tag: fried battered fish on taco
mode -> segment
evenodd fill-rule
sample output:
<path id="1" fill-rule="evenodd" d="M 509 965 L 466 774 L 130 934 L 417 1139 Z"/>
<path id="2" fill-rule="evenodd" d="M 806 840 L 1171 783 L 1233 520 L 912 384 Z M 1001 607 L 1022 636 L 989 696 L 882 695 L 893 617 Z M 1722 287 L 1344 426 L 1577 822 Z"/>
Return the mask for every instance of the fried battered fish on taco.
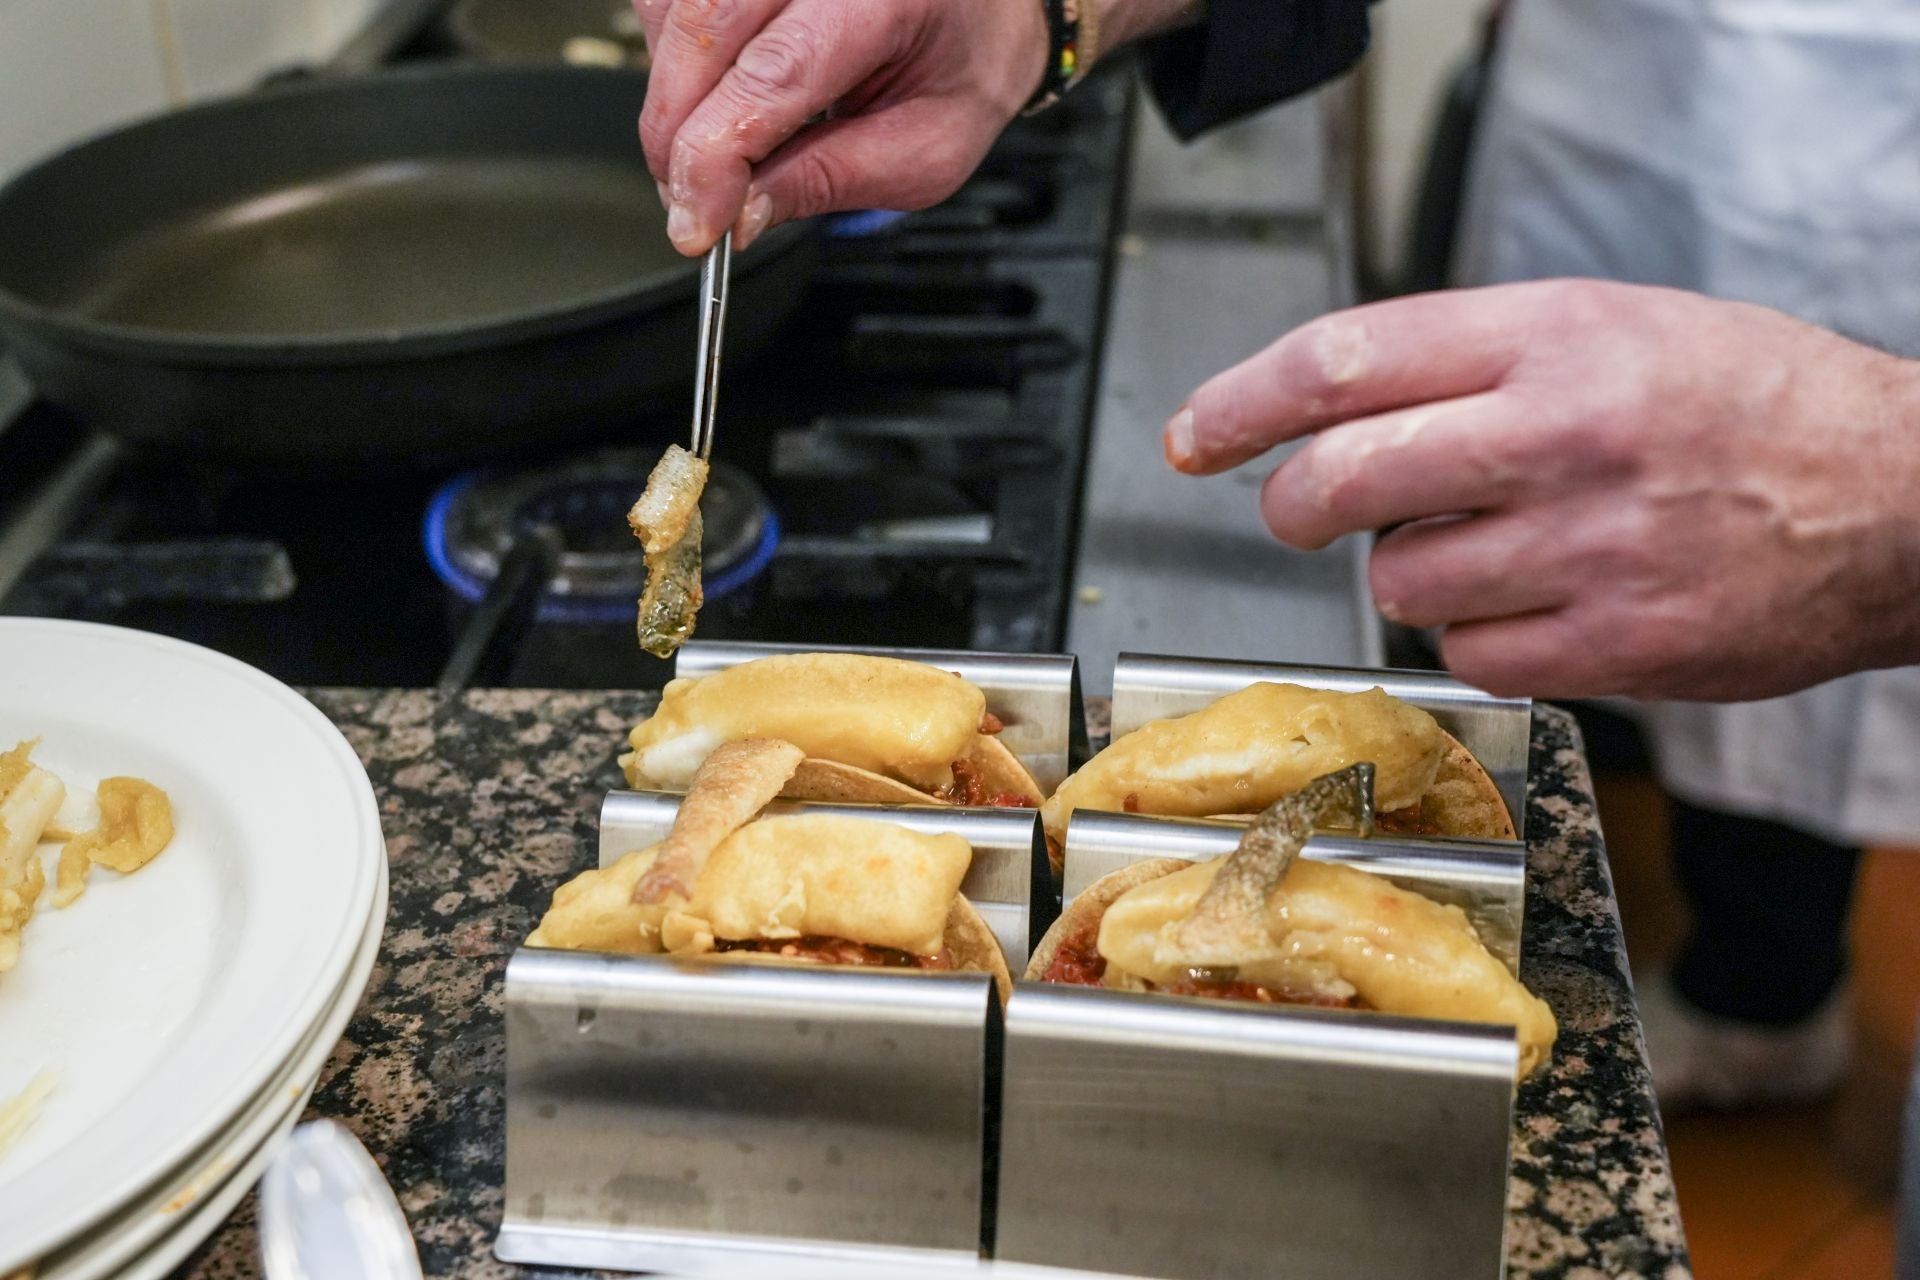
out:
<path id="1" fill-rule="evenodd" d="M 658 710 L 629 734 L 630 753 L 620 757 L 629 785 L 639 789 L 681 791 L 717 745 L 742 738 L 764 737 L 794 743 L 806 757 L 782 793 L 789 798 L 831 802 L 917 804 L 944 803 L 1037 806 L 1044 797 L 1032 775 L 996 737 L 1002 726 L 988 714 L 983 692 L 952 672 L 918 662 L 854 654 L 815 653 L 772 656 L 740 664 L 703 677 L 675 679 L 666 686 Z"/>
<path id="2" fill-rule="evenodd" d="M 1025 979 L 1264 1003 L 1310 1004 L 1514 1026 L 1519 1042 L 1519 1075 L 1524 1078 L 1548 1058 L 1557 1035 L 1554 1014 L 1484 947 L 1464 913 L 1355 868 L 1307 860 L 1295 860 L 1266 899 L 1259 939 L 1244 944 L 1229 966 L 1195 970 L 1168 958 L 1169 942 L 1190 918 L 1227 858 L 1194 864 L 1168 859 L 1138 863 L 1103 877 L 1074 899 L 1034 951 Z"/>
<path id="3" fill-rule="evenodd" d="M 1012 986 L 1006 961 L 989 926 L 958 891 L 973 852 L 958 835 L 928 835 L 870 819 L 819 814 L 762 818 L 738 829 L 711 852 L 685 903 L 646 905 L 633 902 L 633 890 L 661 853 L 659 844 L 627 855 L 607 868 L 589 871 L 560 887 L 529 946 L 635 954 L 658 954 L 777 964 L 817 964 L 990 973 L 1005 999 Z"/>
<path id="4" fill-rule="evenodd" d="M 1377 688 L 1349 693 L 1261 681 L 1188 715 L 1150 722 L 1116 740 L 1066 780 L 1042 807 L 1043 820 L 1056 861 L 1071 813 L 1078 808 L 1183 817 L 1237 816 L 1255 814 L 1314 778 L 1365 760 L 1375 765 L 1375 801 L 1381 832 L 1511 839 L 1515 830 L 1496 784 L 1481 765 L 1426 712 Z"/>

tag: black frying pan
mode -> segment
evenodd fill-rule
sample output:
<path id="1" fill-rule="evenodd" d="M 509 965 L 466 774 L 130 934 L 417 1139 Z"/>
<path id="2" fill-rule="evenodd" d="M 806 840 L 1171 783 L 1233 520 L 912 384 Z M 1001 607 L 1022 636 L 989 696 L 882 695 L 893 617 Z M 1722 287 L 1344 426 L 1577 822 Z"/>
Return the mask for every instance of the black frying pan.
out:
<path id="1" fill-rule="evenodd" d="M 674 254 L 635 133 L 646 82 L 641 72 L 579 68 L 435 65 L 267 91 L 154 118 L 61 153 L 0 188 L 0 337 L 44 397 L 103 430 L 231 461 L 292 462 L 406 458 L 432 461 L 602 430 L 686 396 L 692 380 L 698 266 Z M 735 260 L 727 348 L 734 359 L 763 343 L 797 303 L 815 258 L 811 230 L 783 226 Z"/>

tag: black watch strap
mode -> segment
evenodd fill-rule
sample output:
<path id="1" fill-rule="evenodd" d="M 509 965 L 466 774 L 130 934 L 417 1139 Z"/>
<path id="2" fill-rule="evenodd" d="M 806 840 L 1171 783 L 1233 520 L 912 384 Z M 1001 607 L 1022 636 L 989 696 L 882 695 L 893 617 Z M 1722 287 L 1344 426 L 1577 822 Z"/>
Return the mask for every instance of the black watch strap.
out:
<path id="1" fill-rule="evenodd" d="M 1046 70 L 1039 87 L 1024 109 L 1030 114 L 1042 110 L 1056 102 L 1075 79 L 1080 69 L 1079 46 L 1082 4 L 1092 0 L 1042 0 L 1047 19 L 1049 44 Z"/>

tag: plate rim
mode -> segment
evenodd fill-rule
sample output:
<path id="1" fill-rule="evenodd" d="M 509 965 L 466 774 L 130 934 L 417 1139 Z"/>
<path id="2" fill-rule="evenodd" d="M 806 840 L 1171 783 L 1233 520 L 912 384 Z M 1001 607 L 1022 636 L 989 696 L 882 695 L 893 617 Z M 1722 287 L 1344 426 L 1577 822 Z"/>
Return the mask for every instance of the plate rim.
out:
<path id="1" fill-rule="evenodd" d="M 106 1251 L 69 1268 L 59 1256 L 43 1255 L 37 1262 L 39 1280 L 96 1280 L 121 1274 L 199 1222 L 206 1207 L 221 1200 L 229 1185 L 246 1173 L 261 1147 L 274 1144 L 289 1131 L 288 1106 L 296 1124 L 316 1091 L 319 1078 L 372 985 L 372 977 L 384 940 L 391 881 L 383 865 L 376 900 L 351 971 L 346 975 L 334 1000 L 290 1061 L 231 1126 L 231 1133 L 218 1135 L 184 1164 L 145 1190 L 117 1216 Z M 228 1171 L 171 1214 L 154 1210 L 170 1190 L 195 1181 L 229 1155 L 234 1157 Z M 198 1247 L 227 1221 L 223 1211 L 191 1246 Z M 299 1090 L 290 1104 L 280 1101 L 289 1085 Z M 81 1247 L 81 1239 L 67 1241 L 65 1248 Z M 228 1211 L 242 1197 L 225 1200 Z"/>
<path id="2" fill-rule="evenodd" d="M 272 1035 L 261 1042 L 232 1087 L 240 1105 L 214 1105 L 116 1176 L 111 1192 L 67 1211 L 32 1216 L 29 1228 L 0 1243 L 0 1275 L 78 1239 L 98 1223 L 113 1216 L 203 1148 L 280 1073 L 329 1007 L 363 937 L 347 928 L 334 939 L 304 990 L 283 1006 L 288 1011 Z M 387 861 L 377 798 L 364 765 L 337 726 L 294 688 L 247 663 L 205 647 L 157 633 L 104 624 L 63 619 L 0 617 L 0 644 L 10 635 L 76 637 L 154 652 L 216 672 L 277 705 L 312 732 L 315 744 L 341 773 L 343 801 L 349 793 L 359 828 L 358 847 L 341 855 L 354 870 L 349 919 L 365 918 L 377 889 L 379 866 Z M 79 1168 L 87 1163 L 85 1143 L 76 1143 L 34 1166 L 34 1177 Z"/>

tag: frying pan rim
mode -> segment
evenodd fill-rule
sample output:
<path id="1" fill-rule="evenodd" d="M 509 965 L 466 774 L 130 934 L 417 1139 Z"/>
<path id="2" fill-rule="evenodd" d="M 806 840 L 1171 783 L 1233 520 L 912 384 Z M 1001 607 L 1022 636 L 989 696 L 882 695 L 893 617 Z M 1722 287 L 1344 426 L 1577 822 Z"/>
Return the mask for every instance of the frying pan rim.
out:
<path id="1" fill-rule="evenodd" d="M 686 259 L 673 267 L 576 300 L 502 313 L 486 320 L 304 335 L 221 334 L 83 319 L 24 297 L 0 281 L 0 321 L 12 321 L 31 340 L 54 338 L 75 348 L 160 362 L 208 367 L 333 366 L 381 363 L 485 350 L 588 329 L 656 305 L 663 306 L 698 294 L 698 259 Z M 92 150 L 142 132 L 181 127 L 181 122 L 246 112 L 258 102 L 363 91 L 389 83 L 446 80 L 647 80 L 647 73 L 631 68 L 445 60 L 390 67 L 363 74 L 326 76 L 249 90 L 155 113 L 90 135 L 34 161 L 0 184 L 0 212 L 5 210 L 21 188 Z M 776 226 L 735 260 L 735 275 L 750 275 L 806 242 L 816 231 L 810 220 Z"/>

